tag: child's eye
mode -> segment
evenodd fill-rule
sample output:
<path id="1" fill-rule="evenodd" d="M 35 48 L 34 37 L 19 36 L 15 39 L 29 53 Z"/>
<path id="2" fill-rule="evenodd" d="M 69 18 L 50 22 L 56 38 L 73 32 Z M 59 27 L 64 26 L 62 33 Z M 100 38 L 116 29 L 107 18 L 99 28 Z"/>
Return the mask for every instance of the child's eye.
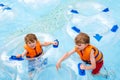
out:
<path id="1" fill-rule="evenodd" d="M 28 44 L 31 44 L 31 42 L 28 42 Z"/>
<path id="2" fill-rule="evenodd" d="M 82 46 L 81 45 L 80 43 L 79 45 L 75 45 L 78 47 Z"/>
<path id="3" fill-rule="evenodd" d="M 78 45 L 78 46 L 82 46 L 80 45 L 82 44 Z"/>

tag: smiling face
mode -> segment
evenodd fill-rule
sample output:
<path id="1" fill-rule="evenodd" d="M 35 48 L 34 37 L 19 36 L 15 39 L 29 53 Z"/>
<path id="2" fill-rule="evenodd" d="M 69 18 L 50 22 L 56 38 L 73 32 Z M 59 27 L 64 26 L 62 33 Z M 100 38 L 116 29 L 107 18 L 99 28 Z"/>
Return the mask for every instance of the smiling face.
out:
<path id="1" fill-rule="evenodd" d="M 36 46 L 37 39 L 36 35 L 31 33 L 32 34 L 27 34 L 25 37 L 25 42 L 30 48 L 34 49 Z"/>
<path id="2" fill-rule="evenodd" d="M 27 44 L 28 46 L 33 49 L 36 47 L 36 41 L 35 39 L 32 43 L 31 41 L 27 42 Z"/>

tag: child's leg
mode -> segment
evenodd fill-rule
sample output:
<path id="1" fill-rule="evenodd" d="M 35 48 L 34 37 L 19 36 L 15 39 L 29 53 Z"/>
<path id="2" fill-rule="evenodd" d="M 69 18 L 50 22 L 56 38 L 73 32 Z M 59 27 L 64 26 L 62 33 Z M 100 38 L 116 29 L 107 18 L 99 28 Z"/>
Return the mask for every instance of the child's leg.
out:
<path id="1" fill-rule="evenodd" d="M 92 72 L 93 75 L 99 74 L 99 72 L 103 65 L 103 61 L 102 61 L 98 63 L 97 62 L 96 67 Z"/>
<path id="2" fill-rule="evenodd" d="M 35 71 L 35 66 L 34 62 L 35 64 L 34 60 L 29 60 L 28 63 L 28 72 L 30 80 L 32 80 L 34 75 L 33 76 L 33 72 Z"/>
<path id="3" fill-rule="evenodd" d="M 29 79 L 32 80 L 33 79 L 33 75 L 32 72 L 27 73 L 29 74 Z"/>
<path id="4" fill-rule="evenodd" d="M 97 76 L 101 76 L 106 78 L 107 79 L 108 78 L 108 74 L 106 74 L 100 73 L 100 69 L 101 69 L 103 65 L 104 68 L 103 64 L 103 60 L 102 62 L 96 64 L 96 68 L 92 71 L 92 73 L 95 77 L 95 74 Z"/>

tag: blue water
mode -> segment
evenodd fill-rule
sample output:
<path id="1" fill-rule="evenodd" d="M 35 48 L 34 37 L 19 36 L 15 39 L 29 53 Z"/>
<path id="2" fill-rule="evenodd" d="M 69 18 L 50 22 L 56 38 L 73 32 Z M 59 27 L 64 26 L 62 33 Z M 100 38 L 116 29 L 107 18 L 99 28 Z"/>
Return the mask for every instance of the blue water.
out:
<path id="1" fill-rule="evenodd" d="M 0 80 L 28 80 L 27 66 L 27 62 L 26 60 L 22 61 L 8 61 L 10 60 L 8 58 L 12 55 L 19 54 L 17 53 L 22 53 L 23 49 L 24 41 L 24 36 L 29 33 L 35 33 L 40 41 L 52 41 L 56 39 L 58 39 L 60 43 L 58 48 L 54 48 L 51 46 L 44 48 L 45 53 L 44 57 L 48 57 L 48 62 L 47 66 L 42 69 L 35 72 L 35 75 L 33 80 L 120 80 L 119 74 L 120 70 L 119 66 L 120 66 L 119 62 L 120 54 L 119 56 L 120 40 L 120 25 L 119 20 L 120 22 L 120 16 L 119 18 L 120 10 L 119 12 L 120 4 L 119 6 L 120 1 L 118 0 L 109 0 L 105 1 L 97 0 L 63 0 L 42 0 L 44 1 L 38 0 L 0 0 L 0 47 Z M 73 26 L 77 27 L 80 31 L 85 32 L 89 34 L 91 39 L 91 44 L 95 45 L 96 46 L 103 52 L 104 56 L 104 61 L 105 65 L 104 65 L 107 70 L 107 72 L 109 76 L 107 79 L 102 76 L 91 76 L 90 71 L 86 71 L 86 75 L 85 76 L 81 76 L 78 74 L 77 65 L 81 61 L 76 53 L 62 63 L 61 68 L 58 72 L 55 66 L 58 59 L 65 53 L 74 47 L 74 38 L 78 33 L 72 29 Z M 105 71 L 103 67 L 100 73 L 106 73 L 106 70 Z M 75 12 L 71 12 L 71 10 L 77 11 Z M 104 11 L 102 10 L 107 9 L 109 10 Z"/>

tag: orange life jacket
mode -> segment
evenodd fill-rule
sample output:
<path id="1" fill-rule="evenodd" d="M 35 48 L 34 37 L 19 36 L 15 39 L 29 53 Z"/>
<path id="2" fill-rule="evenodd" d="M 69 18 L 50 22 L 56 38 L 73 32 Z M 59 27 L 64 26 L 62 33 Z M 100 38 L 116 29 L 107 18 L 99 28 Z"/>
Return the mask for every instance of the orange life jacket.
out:
<path id="1" fill-rule="evenodd" d="M 82 53 L 76 46 L 75 49 L 75 50 L 82 60 L 87 63 L 90 64 L 90 55 L 92 48 L 94 50 L 94 54 L 96 62 L 97 63 L 102 61 L 103 59 L 103 54 L 95 47 L 91 45 L 88 45 L 83 51 Z"/>
<path id="2" fill-rule="evenodd" d="M 28 52 L 26 55 L 27 58 L 32 58 L 37 57 L 42 54 L 42 50 L 43 51 L 39 41 L 36 42 L 36 47 L 34 49 L 30 48 L 26 43 L 24 47 Z"/>

